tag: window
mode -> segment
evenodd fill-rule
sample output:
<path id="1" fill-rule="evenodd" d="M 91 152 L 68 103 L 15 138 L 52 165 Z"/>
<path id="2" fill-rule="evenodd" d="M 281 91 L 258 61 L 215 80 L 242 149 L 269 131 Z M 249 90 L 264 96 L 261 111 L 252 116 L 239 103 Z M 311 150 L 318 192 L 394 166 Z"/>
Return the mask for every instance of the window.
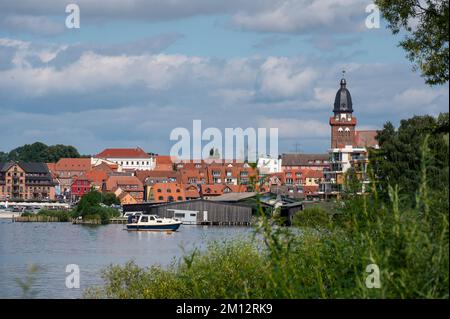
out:
<path id="1" fill-rule="evenodd" d="M 161 193 L 162 190 L 161 189 L 157 189 L 157 192 L 160 193 Z"/>
<path id="2" fill-rule="evenodd" d="M 182 201 L 183 199 L 183 197 L 182 196 L 178 196 L 177 199 L 177 200 Z"/>
<path id="3" fill-rule="evenodd" d="M 191 213 L 190 216 L 192 217 L 196 217 L 197 214 L 195 213 Z"/>
<path id="4" fill-rule="evenodd" d="M 141 218 L 141 222 L 148 222 L 148 217 L 146 216 L 142 216 Z"/>
<path id="5" fill-rule="evenodd" d="M 163 196 L 159 196 L 158 198 L 159 200 L 163 200 Z"/>
<path id="6" fill-rule="evenodd" d="M 185 216 L 185 214 L 183 213 L 175 213 L 175 217 L 178 218 L 184 218 Z"/>

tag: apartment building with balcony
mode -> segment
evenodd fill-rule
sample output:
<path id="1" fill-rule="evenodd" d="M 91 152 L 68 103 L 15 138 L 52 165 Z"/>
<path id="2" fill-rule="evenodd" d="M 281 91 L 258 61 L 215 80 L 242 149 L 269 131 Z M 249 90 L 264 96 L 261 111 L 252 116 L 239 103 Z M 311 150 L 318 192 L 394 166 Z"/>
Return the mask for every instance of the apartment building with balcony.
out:
<path id="1" fill-rule="evenodd" d="M 50 201 L 55 199 L 55 184 L 51 175 L 45 163 L 38 163 L 22 162 L 14 162 L 0 163 L 0 200 L 8 200 L 12 201 L 16 200 L 31 201 Z"/>

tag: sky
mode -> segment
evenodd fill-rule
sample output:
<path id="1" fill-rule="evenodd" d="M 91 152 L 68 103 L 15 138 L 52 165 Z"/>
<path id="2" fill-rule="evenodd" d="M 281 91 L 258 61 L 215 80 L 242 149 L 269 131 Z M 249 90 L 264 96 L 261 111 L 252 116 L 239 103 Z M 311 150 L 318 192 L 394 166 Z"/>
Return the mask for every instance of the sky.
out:
<path id="1" fill-rule="evenodd" d="M 403 119 L 422 114 L 436 115 L 448 110 L 448 85 L 432 87 L 427 86 L 397 45 L 404 35 L 392 35 L 382 19 L 380 27 L 370 29 L 365 26 L 366 8 L 371 2 L 362 0 L 70 0 L 1 0 L 0 8 L 0 151 L 8 151 L 18 146 L 39 141 L 49 145 L 60 144 L 73 145 L 83 154 L 95 154 L 108 147 L 142 147 L 148 152 L 167 154 L 175 142 L 168 139 L 172 130 L 180 126 L 192 131 L 193 120 L 202 120 L 202 128 L 262 128 L 277 127 L 279 131 L 279 152 L 327 152 L 330 142 L 329 119 L 343 69 L 353 101 L 354 116 L 358 119 L 358 129 L 380 129 L 387 120 L 396 125 Z M 68 3 L 78 4 L 80 11 L 80 28 L 67 29 L 65 8 Z"/>

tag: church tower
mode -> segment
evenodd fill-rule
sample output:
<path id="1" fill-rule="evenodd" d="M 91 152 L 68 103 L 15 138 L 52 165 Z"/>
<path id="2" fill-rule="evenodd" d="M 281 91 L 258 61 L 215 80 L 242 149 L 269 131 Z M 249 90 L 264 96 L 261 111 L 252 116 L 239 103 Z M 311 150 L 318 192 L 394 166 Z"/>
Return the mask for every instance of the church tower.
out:
<path id="1" fill-rule="evenodd" d="M 337 91 L 335 99 L 333 112 L 335 116 L 330 117 L 331 135 L 331 148 L 345 148 L 346 145 L 355 146 L 355 127 L 357 122 L 355 117 L 353 117 L 352 99 L 350 93 L 346 87 L 346 81 L 344 77 L 340 80 L 340 89 Z"/>

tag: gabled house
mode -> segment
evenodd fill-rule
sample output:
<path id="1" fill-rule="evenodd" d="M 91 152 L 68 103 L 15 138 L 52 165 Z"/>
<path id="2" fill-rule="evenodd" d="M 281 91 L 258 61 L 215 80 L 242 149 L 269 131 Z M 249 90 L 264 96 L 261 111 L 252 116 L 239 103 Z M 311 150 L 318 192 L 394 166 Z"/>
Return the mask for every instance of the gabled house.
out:
<path id="1" fill-rule="evenodd" d="M 19 162 L 10 162 L 0 163 L 0 200 L 46 201 L 55 199 L 55 186 L 54 179 L 47 166 L 45 163 L 34 163 L 17 161 Z"/>

